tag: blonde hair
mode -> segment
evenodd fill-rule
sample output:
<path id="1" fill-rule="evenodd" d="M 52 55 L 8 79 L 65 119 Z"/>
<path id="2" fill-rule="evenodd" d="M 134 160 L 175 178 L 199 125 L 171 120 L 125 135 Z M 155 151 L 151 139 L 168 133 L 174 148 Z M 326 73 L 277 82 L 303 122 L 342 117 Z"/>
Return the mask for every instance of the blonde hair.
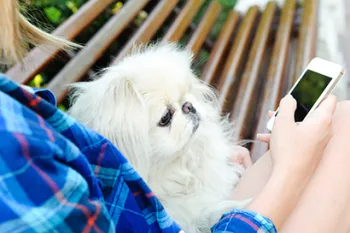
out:
<path id="1" fill-rule="evenodd" d="M 67 49 L 75 47 L 79 47 L 79 45 L 57 37 L 45 32 L 31 24 L 26 18 L 26 17 L 21 14 L 19 2 L 16 0 L 0 0 L 0 7 L 1 11 L 0 16 L 0 63 L 9 63 L 20 62 L 24 57 L 28 51 L 30 44 L 35 46 L 44 45 L 48 45 L 53 46 L 56 48 Z"/>

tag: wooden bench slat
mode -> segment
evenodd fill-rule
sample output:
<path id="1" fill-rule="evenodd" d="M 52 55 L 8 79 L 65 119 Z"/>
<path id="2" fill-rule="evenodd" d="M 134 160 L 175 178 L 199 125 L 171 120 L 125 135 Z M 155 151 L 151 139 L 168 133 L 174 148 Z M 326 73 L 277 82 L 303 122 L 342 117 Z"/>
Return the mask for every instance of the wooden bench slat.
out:
<path id="1" fill-rule="evenodd" d="M 261 65 L 265 54 L 272 24 L 277 8 L 276 3 L 269 2 L 267 5 L 263 13 L 259 23 L 256 35 L 254 39 L 252 47 L 250 51 L 248 59 L 245 70 L 242 76 L 237 95 L 234 102 L 233 109 L 231 116 L 234 120 L 237 128 L 237 134 L 243 138 L 247 138 L 249 135 L 249 130 L 251 130 L 253 123 L 253 113 L 257 103 L 258 97 L 258 92 L 257 90 L 259 82 L 259 73 L 261 69 Z"/>
<path id="2" fill-rule="evenodd" d="M 92 22 L 113 0 L 91 0 L 86 3 L 74 14 L 55 30 L 52 34 L 58 36 L 71 40 L 74 38 Z M 42 48 L 34 48 L 25 58 L 23 64 L 25 64 L 24 68 L 22 64 L 18 64 L 9 70 L 6 74 L 10 77 L 16 82 L 24 84 L 29 82 L 31 78 L 35 75 L 50 62 L 53 58 L 60 50 L 51 48 L 46 50 Z"/>
<path id="3" fill-rule="evenodd" d="M 189 0 L 181 12 L 177 17 L 175 21 L 165 35 L 162 41 L 165 42 L 175 42 L 179 40 L 183 35 L 186 30 L 190 24 L 194 16 L 195 16 L 203 2 L 203 0 Z"/>
<path id="4" fill-rule="evenodd" d="M 304 7 L 302 17 L 302 22 L 299 31 L 299 35 L 297 47 L 296 58 L 296 65 L 293 77 L 294 77 L 294 83 L 298 79 L 301 73 L 315 55 L 315 48 L 316 26 L 316 4 L 317 4 L 316 0 L 306 0 L 302 3 Z"/>
<path id="5" fill-rule="evenodd" d="M 281 98 L 281 94 L 283 82 L 285 75 L 290 41 L 294 18 L 296 7 L 296 0 L 288 0 L 282 10 L 281 16 L 273 49 L 270 63 L 265 82 L 261 100 L 258 104 L 258 111 L 256 115 L 257 122 L 257 127 L 253 135 L 257 133 L 267 133 L 266 125 L 269 119 L 267 113 L 270 110 L 275 110 L 278 106 L 279 101 Z M 254 161 L 265 152 L 266 152 L 269 146 L 265 143 L 255 143 L 251 150 L 251 156 Z"/>
<path id="6" fill-rule="evenodd" d="M 137 14 L 150 0 L 131 0 L 126 3 L 123 8 L 106 23 L 103 27 L 87 44 L 83 50 L 82 50 L 61 70 L 47 86 L 56 96 L 59 104 L 64 98 L 67 91 L 67 85 L 74 82 L 79 81 L 92 65 L 99 59 L 102 54 L 115 39 L 134 18 Z"/>
<path id="7" fill-rule="evenodd" d="M 219 93 L 219 102 L 223 107 L 227 94 L 232 92 L 233 85 L 236 85 L 238 72 L 243 60 L 242 57 L 247 50 L 249 43 L 249 39 L 253 33 L 253 27 L 259 13 L 259 10 L 257 6 L 250 8 L 243 19 L 243 21 L 239 27 L 238 35 L 237 34 L 233 45 L 226 60 L 222 74 L 221 74 L 217 89 Z"/>
<path id="8" fill-rule="evenodd" d="M 162 25 L 166 19 L 170 14 L 178 2 L 180 0 L 168 0 L 166 1 L 161 1 L 152 12 L 147 19 L 138 30 L 135 34 L 118 54 L 118 56 L 113 60 L 112 65 L 115 64 L 127 54 L 131 51 L 132 47 L 136 44 L 144 44 L 150 41 L 151 39 Z"/>
<path id="9" fill-rule="evenodd" d="M 196 30 L 187 44 L 187 49 L 193 50 L 192 51 L 194 55 L 195 56 L 196 56 L 200 50 L 204 42 L 212 28 L 214 24 L 216 19 L 221 11 L 221 5 L 218 1 L 213 1 L 208 8 L 205 14 L 202 18 L 201 21 Z"/>
<path id="10" fill-rule="evenodd" d="M 223 27 L 217 39 L 212 51 L 211 52 L 208 60 L 203 70 L 202 74 L 202 78 L 206 83 L 213 84 L 214 79 L 215 75 L 218 71 L 219 65 L 222 59 L 226 49 L 229 44 L 231 38 L 233 33 L 236 28 L 237 27 L 240 16 L 238 12 L 234 10 L 230 11 Z"/>

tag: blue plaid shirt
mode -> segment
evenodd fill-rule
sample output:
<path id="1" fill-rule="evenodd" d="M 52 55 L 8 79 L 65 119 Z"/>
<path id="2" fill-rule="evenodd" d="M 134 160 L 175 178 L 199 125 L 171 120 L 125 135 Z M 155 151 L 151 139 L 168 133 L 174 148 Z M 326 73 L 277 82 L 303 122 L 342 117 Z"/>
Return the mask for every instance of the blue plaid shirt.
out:
<path id="1" fill-rule="evenodd" d="M 105 138 L 88 128 L 78 123 L 72 118 L 55 107 L 55 98 L 52 93 L 46 90 L 34 90 L 34 93 L 21 87 L 0 74 L 0 233 L 31 232 L 126 232 L 145 233 L 150 232 L 177 233 L 181 232 L 180 227 L 168 216 L 158 199 L 115 146 Z M 216 233 L 272 233 L 277 231 L 271 221 L 255 213 L 237 210 L 233 210 L 224 215 L 221 219 L 211 230 Z"/>

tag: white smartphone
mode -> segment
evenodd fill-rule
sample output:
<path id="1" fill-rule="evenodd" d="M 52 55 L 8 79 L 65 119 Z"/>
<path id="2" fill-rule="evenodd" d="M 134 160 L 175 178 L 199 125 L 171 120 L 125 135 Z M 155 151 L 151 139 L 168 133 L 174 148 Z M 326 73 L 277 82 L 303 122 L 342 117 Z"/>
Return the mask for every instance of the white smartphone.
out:
<path id="1" fill-rule="evenodd" d="M 344 74 L 344 69 L 339 65 L 323 59 L 316 57 L 309 63 L 305 70 L 300 77 L 293 86 L 289 92 L 297 101 L 297 108 L 295 112 L 295 122 L 301 122 L 313 112 L 326 97 L 331 94 L 334 89 L 336 85 Z M 278 113 L 278 108 L 273 117 L 268 121 L 267 125 L 267 129 L 271 131 L 273 127 L 275 119 Z"/>

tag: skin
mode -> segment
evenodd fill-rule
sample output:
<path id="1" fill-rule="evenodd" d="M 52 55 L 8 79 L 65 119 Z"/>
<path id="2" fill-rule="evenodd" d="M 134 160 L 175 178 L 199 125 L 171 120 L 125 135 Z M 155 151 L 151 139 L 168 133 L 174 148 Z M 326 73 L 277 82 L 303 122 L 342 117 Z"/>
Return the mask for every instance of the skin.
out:
<path id="1" fill-rule="evenodd" d="M 294 108 L 293 100 L 286 100 L 280 104 L 284 106 L 283 118 L 277 125 L 277 118 L 272 135 L 258 135 L 259 139 L 266 142 L 271 142 L 271 151 L 268 152 L 249 169 L 243 177 L 234 194 L 234 199 L 243 199 L 255 196 L 254 200 L 247 208 L 270 218 L 275 224 L 279 232 L 305 232 L 309 233 L 350 232 L 350 221 L 347 217 L 350 213 L 350 159 L 350 145 L 349 141 L 350 135 L 350 111 L 350 102 L 343 102 L 336 104 L 335 97 L 329 97 L 309 119 L 297 125 L 292 119 Z"/>

